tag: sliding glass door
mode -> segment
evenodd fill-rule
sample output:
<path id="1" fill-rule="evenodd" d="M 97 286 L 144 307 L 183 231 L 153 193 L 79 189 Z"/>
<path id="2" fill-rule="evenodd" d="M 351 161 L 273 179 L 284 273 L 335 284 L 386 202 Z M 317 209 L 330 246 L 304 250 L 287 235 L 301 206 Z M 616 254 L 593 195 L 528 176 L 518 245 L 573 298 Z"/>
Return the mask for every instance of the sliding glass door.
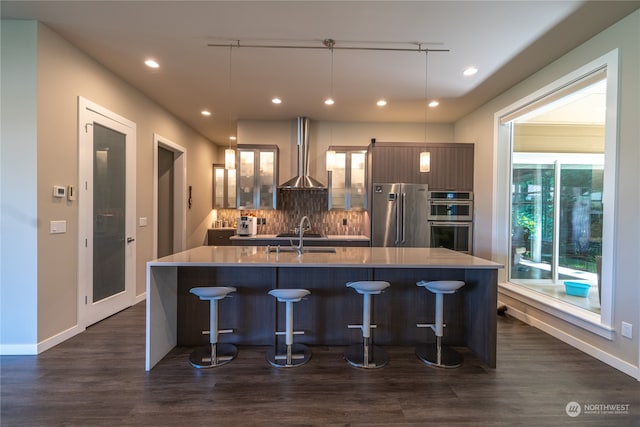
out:
<path id="1" fill-rule="evenodd" d="M 527 285 L 537 285 L 536 289 L 541 290 L 545 284 L 557 284 L 564 280 L 582 280 L 597 286 L 597 262 L 602 253 L 602 233 L 603 155 L 561 155 L 552 153 L 529 155 L 520 153 L 514 155 L 512 179 L 512 264 L 510 282 Z"/>

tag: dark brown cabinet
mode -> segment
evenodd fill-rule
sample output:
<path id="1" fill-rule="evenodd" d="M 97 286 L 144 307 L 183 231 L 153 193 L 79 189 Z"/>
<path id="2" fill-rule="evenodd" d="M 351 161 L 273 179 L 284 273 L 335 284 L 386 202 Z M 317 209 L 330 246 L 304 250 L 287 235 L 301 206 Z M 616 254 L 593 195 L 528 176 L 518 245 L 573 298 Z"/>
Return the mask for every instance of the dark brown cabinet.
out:
<path id="1" fill-rule="evenodd" d="M 396 182 L 428 184 L 430 190 L 462 190 L 473 191 L 474 155 L 474 145 L 466 143 L 430 143 L 426 144 L 378 142 L 369 146 L 370 178 L 370 183 L 392 183 Z M 431 172 L 421 173 L 419 169 L 419 153 L 425 150 L 431 152 Z"/>
<path id="2" fill-rule="evenodd" d="M 209 246 L 231 246 L 231 242 L 230 237 L 234 236 L 237 230 L 230 228 L 226 229 L 208 229 L 208 237 L 207 241 Z"/>

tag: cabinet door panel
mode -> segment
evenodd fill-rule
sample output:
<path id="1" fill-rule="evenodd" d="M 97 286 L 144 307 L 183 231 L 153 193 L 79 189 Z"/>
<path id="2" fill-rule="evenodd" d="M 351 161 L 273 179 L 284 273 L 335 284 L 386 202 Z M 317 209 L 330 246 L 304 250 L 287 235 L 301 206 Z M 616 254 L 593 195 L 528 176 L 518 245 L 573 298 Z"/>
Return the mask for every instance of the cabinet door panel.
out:
<path id="1" fill-rule="evenodd" d="M 428 184 L 431 190 L 473 190 L 474 149 L 473 144 L 459 143 L 430 143 L 426 144 L 402 143 L 395 145 L 391 143 L 378 143 L 378 145 L 370 147 L 371 159 L 371 169 L 370 174 L 372 183 L 411 183 Z M 431 152 L 431 170 L 427 173 L 420 173 L 419 168 L 419 153 L 425 150 Z"/>
<path id="2" fill-rule="evenodd" d="M 239 209 L 276 209 L 278 169 L 278 150 L 277 146 L 269 145 L 246 145 L 238 146 L 239 172 L 237 179 L 237 197 Z"/>

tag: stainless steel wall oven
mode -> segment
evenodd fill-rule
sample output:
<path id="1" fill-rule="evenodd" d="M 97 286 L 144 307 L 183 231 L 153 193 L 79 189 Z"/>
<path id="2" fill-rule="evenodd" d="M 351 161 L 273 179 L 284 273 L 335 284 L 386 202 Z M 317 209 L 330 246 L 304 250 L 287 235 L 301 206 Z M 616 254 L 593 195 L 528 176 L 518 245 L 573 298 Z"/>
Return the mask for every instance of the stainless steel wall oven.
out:
<path id="1" fill-rule="evenodd" d="M 472 254 L 473 250 L 473 192 L 441 191 L 430 191 L 428 197 L 428 222 L 430 241 L 430 247 L 442 247 L 466 253 Z"/>

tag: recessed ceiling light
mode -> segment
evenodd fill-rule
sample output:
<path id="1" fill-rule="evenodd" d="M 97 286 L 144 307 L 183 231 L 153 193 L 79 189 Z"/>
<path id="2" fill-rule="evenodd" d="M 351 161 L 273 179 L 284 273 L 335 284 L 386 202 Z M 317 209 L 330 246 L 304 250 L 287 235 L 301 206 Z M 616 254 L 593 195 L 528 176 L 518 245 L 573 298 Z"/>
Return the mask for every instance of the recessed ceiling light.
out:
<path id="1" fill-rule="evenodd" d="M 236 136 L 230 136 L 229 139 L 233 141 L 235 141 L 237 139 Z"/>
<path id="2" fill-rule="evenodd" d="M 211 112 L 207 110 L 202 110 L 201 113 L 204 116 L 211 116 Z"/>
<path id="3" fill-rule="evenodd" d="M 466 69 L 465 69 L 463 73 L 463 75 L 467 76 L 471 76 L 477 73 L 478 71 L 479 70 L 475 67 L 470 67 Z"/>
<path id="4" fill-rule="evenodd" d="M 279 97 L 275 97 L 270 101 L 274 104 L 280 104 L 282 103 L 282 99 L 278 98 Z"/>
<path id="5" fill-rule="evenodd" d="M 387 101 L 383 99 L 377 101 L 376 105 L 380 107 L 385 106 L 387 103 Z"/>
<path id="6" fill-rule="evenodd" d="M 143 63 L 150 68 L 154 68 L 155 69 L 159 68 L 159 63 L 152 59 L 148 59 Z"/>
<path id="7" fill-rule="evenodd" d="M 331 98 L 328 98 L 323 102 L 327 105 L 334 105 L 335 101 Z"/>
<path id="8" fill-rule="evenodd" d="M 439 101 L 435 100 L 434 100 L 430 102 L 429 102 L 428 106 L 432 108 L 437 107 L 439 105 Z"/>

